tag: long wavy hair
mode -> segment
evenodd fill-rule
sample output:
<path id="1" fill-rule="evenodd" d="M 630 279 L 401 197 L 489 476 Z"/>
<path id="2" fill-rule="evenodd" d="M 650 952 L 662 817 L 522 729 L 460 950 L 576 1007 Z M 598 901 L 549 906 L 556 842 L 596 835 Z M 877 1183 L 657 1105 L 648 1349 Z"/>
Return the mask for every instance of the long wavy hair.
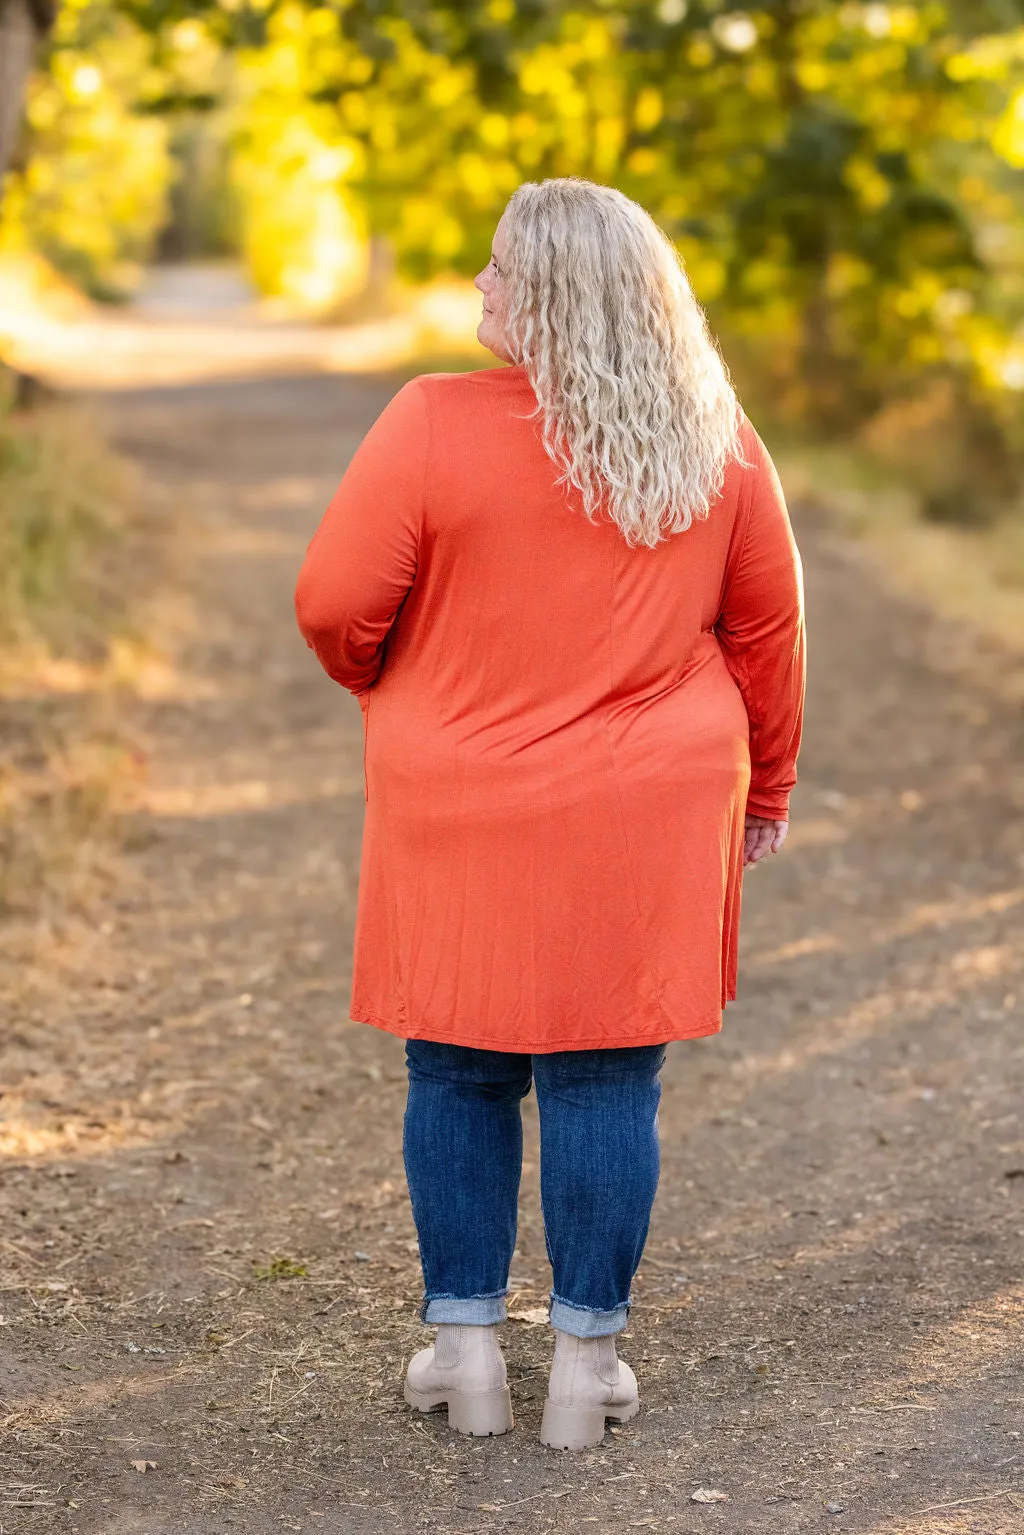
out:
<path id="1" fill-rule="evenodd" d="M 523 365 L 536 393 L 545 450 L 561 472 L 557 483 L 575 486 L 592 521 L 602 509 L 614 520 L 631 546 L 652 546 L 707 516 L 723 485 L 726 466 L 733 456 L 749 468 L 740 451 L 739 431 L 743 415 L 721 357 L 673 244 L 641 206 L 616 190 L 575 177 L 520 184 L 506 208 L 507 251 L 502 265 L 508 295 L 507 336 L 516 361 Z"/>

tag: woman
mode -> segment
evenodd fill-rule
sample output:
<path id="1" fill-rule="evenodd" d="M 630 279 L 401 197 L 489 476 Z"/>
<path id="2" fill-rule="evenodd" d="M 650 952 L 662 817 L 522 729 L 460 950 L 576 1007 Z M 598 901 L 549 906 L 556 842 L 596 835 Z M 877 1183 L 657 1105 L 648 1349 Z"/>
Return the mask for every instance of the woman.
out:
<path id="1" fill-rule="evenodd" d="M 479 338 L 508 368 L 416 378 L 399 391 L 361 444 L 310 546 L 296 589 L 299 626 L 328 673 L 357 696 L 364 712 L 366 807 L 351 1016 L 404 1037 L 410 1079 L 403 1148 L 426 1285 L 421 1319 L 438 1325 L 437 1341 L 409 1363 L 405 1399 L 423 1411 L 447 1404 L 451 1426 L 469 1434 L 504 1433 L 513 1423 L 498 1338 L 514 1245 L 521 1160 L 520 1099 L 536 1084 L 542 1139 L 541 1196 L 553 1282 L 554 1361 L 540 1438 L 550 1446 L 584 1448 L 639 1410 L 635 1376 L 616 1356 L 658 1180 L 657 1108 L 666 1042 L 714 1034 L 735 987 L 742 870 L 783 845 L 801 725 L 804 661 L 800 564 L 777 474 L 759 436 L 743 415 L 673 247 L 641 208 L 616 191 L 576 179 L 521 185 L 497 226 L 491 261 L 475 282 L 484 299 Z"/>

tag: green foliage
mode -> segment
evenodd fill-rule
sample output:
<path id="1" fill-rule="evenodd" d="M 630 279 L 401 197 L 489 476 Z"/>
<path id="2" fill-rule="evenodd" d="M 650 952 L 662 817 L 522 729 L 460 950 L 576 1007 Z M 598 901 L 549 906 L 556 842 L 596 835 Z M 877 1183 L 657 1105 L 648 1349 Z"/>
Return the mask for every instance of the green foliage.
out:
<path id="1" fill-rule="evenodd" d="M 97 287 L 125 256 L 143 253 L 160 218 L 169 158 L 164 119 L 188 113 L 192 136 L 214 135 L 229 154 L 232 214 L 221 231 L 234 229 L 258 287 L 328 313 L 359 292 L 368 275 L 368 237 L 385 236 L 407 278 L 479 269 L 506 198 L 522 179 L 575 174 L 615 184 L 647 206 L 677 243 L 711 320 L 783 415 L 841 431 L 937 377 L 958 376 L 969 405 L 998 422 L 1004 468 L 1017 450 L 1015 401 L 1024 365 L 1015 337 L 1024 315 L 1019 168 L 1024 162 L 1024 7 L 1016 0 L 928 0 L 890 4 L 824 0 L 527 0 L 257 0 L 70 0 L 32 113 L 35 152 L 24 181 L 22 223 L 69 268 L 79 261 Z M 87 46 L 92 66 L 104 48 L 123 65 L 103 65 L 104 109 L 67 104 Z M 115 123 L 117 147 L 100 163 Z"/>
<path id="2" fill-rule="evenodd" d="M 401 39 L 414 25 L 392 14 L 376 22 L 377 35 L 392 42 L 359 95 L 366 126 L 349 123 L 368 148 L 367 196 L 410 271 L 454 263 L 471 270 L 507 193 L 523 176 L 580 174 L 616 184 L 650 209 L 681 246 L 698 293 L 732 329 L 778 351 L 780 384 L 791 390 L 790 409 L 825 422 L 868 414 L 888 392 L 952 357 L 972 356 L 972 317 L 985 306 L 990 275 L 976 248 L 978 209 L 959 185 L 968 157 L 998 170 L 991 139 L 1006 108 L 1016 42 L 975 53 L 951 29 L 947 7 L 777 3 L 747 8 L 662 1 L 661 5 L 563 6 L 531 24 L 517 11 L 502 34 L 507 47 L 495 68 L 495 36 L 461 16 L 439 60 L 462 75 L 453 111 L 403 77 L 419 45 Z M 433 127 L 416 136 L 410 116 L 434 105 L 443 110 L 448 137 L 443 153 L 432 143 Z M 492 3 L 469 14 L 500 19 L 513 9 Z"/>
<path id="3" fill-rule="evenodd" d="M 356 280 L 355 246 L 367 231 L 387 236 L 407 277 L 479 269 L 506 197 L 524 177 L 580 175 L 615 184 L 647 206 L 679 244 L 695 287 L 719 327 L 768 361 L 766 387 L 787 415 L 845 428 L 936 369 L 964 369 L 980 393 L 1003 391 L 1012 333 L 1024 310 L 1019 280 L 993 253 L 998 233 L 1020 223 L 1019 191 L 1004 176 L 1004 164 L 1024 161 L 1024 33 L 1018 6 L 832 4 L 822 0 L 785 0 L 753 6 L 680 0 L 516 5 L 510 0 L 441 5 L 392 0 L 351 0 L 333 7 L 284 0 L 264 7 L 258 46 L 242 49 L 235 120 L 250 269 L 268 291 L 331 295 Z"/>

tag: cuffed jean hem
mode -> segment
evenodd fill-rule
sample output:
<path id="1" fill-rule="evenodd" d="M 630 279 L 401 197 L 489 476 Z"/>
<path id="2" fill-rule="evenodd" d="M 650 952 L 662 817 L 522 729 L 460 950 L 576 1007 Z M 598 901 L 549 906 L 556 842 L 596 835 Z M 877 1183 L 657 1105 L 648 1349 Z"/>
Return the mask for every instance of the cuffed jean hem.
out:
<path id="1" fill-rule="evenodd" d="M 429 1324 L 493 1325 L 507 1321 L 506 1292 L 502 1291 L 494 1294 L 462 1298 L 447 1296 L 424 1298 L 420 1310 L 420 1319 Z"/>
<path id="2" fill-rule="evenodd" d="M 576 1337 L 589 1338 L 609 1335 L 622 1331 L 628 1324 L 629 1304 L 624 1304 L 610 1310 L 595 1310 L 576 1306 L 559 1298 L 552 1293 L 550 1301 L 550 1322 L 554 1328 Z"/>

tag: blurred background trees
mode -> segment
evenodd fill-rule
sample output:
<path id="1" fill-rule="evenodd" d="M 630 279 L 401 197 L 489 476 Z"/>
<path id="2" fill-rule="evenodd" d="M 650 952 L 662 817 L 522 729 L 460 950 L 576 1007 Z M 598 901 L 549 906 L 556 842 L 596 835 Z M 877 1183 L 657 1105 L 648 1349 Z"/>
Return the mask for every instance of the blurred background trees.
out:
<path id="1" fill-rule="evenodd" d="M 521 179 L 576 174 L 615 184 L 646 205 L 676 242 L 749 407 L 830 438 L 857 432 L 919 476 L 927 516 L 980 523 L 1002 514 L 1019 495 L 1024 381 L 1021 166 L 1024 162 L 1024 8 L 1014 0 L 923 0 L 910 4 L 706 0 L 528 1 L 316 0 L 65 0 L 39 48 L 0 215 L 0 250 L 33 249 L 95 297 L 128 296 L 147 260 L 237 254 L 259 290 L 324 318 L 352 318 L 381 296 L 381 272 L 413 281 L 479 269 L 504 201 Z"/>

